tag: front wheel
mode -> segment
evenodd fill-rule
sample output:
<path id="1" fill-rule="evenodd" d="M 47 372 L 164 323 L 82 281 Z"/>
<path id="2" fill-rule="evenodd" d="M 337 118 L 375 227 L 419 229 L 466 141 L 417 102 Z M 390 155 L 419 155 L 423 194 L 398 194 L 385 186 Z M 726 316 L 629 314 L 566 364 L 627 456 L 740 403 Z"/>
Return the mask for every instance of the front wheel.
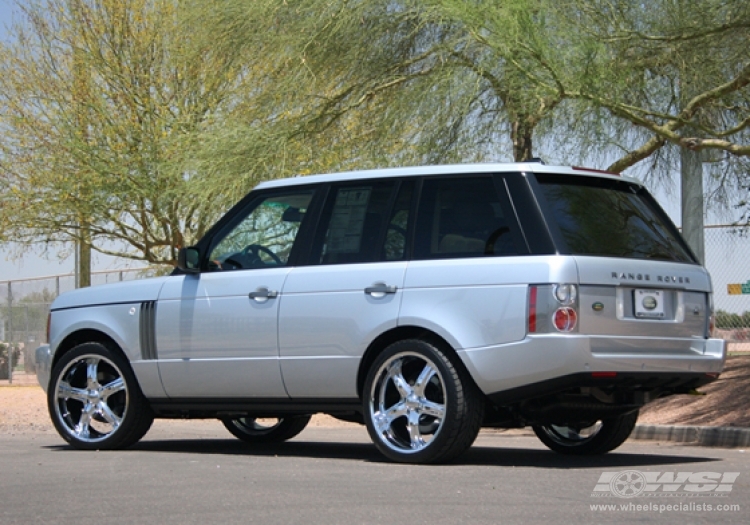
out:
<path id="1" fill-rule="evenodd" d="M 125 448 L 137 442 L 149 429 L 155 417 L 143 395 L 126 359 L 116 352 L 97 342 L 88 342 L 80 345 L 63 355 L 53 369 L 47 397 L 49 412 L 56 430 L 74 448 L 91 450 L 98 449 L 107 450 Z"/>
<path id="2" fill-rule="evenodd" d="M 277 443 L 289 440 L 299 434 L 309 423 L 311 415 L 282 418 L 260 418 L 248 417 L 231 419 L 225 418 L 221 420 L 224 425 L 235 437 L 248 443 L 259 444 Z"/>
<path id="3" fill-rule="evenodd" d="M 449 461 L 468 449 L 476 438 L 482 421 L 484 405 L 481 394 L 467 373 L 444 350 L 429 342 L 415 339 L 397 342 L 387 347 L 371 366 L 364 384 L 364 419 L 371 438 L 380 452 L 393 461 L 413 463 L 433 463 Z"/>
<path id="4" fill-rule="evenodd" d="M 638 419 L 638 410 L 619 416 L 579 425 L 537 425 L 532 427 L 536 435 L 547 447 L 556 452 L 571 455 L 594 455 L 606 453 L 619 447 L 630 435 Z"/>

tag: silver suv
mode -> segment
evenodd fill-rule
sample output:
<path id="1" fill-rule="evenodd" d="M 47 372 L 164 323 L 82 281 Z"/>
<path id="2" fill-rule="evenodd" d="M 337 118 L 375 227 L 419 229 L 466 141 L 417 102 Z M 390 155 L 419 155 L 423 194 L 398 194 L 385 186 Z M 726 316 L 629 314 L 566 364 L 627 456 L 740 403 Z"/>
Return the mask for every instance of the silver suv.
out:
<path id="1" fill-rule="evenodd" d="M 633 430 L 640 406 L 659 397 L 689 392 L 717 378 L 725 361 L 725 342 L 712 338 L 711 279 L 663 211 L 638 181 L 590 170 L 523 163 L 407 168 L 313 176 L 262 183 L 230 210 L 195 246 L 180 251 L 178 267 L 171 276 L 79 290 L 61 295 L 51 308 L 49 345 L 38 349 L 38 379 L 47 392 L 50 416 L 61 436 L 75 448 L 110 449 L 133 445 L 147 432 L 154 418 L 219 418 L 233 435 L 251 444 L 286 441 L 301 432 L 315 412 L 365 424 L 376 447 L 391 460 L 416 463 L 447 462 L 470 447 L 481 427 L 531 427 L 549 448 L 567 454 L 600 454 L 620 446 Z"/>

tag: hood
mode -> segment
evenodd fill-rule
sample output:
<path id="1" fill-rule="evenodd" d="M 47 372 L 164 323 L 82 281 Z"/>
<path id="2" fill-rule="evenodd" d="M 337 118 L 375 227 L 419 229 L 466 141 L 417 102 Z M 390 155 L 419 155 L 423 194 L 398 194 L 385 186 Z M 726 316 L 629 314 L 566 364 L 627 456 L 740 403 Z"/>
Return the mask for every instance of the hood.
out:
<path id="1" fill-rule="evenodd" d="M 159 277 L 113 283 L 83 288 L 61 294 L 52 304 L 51 310 L 101 305 L 129 303 L 137 303 L 156 300 L 164 283 L 169 277 Z"/>

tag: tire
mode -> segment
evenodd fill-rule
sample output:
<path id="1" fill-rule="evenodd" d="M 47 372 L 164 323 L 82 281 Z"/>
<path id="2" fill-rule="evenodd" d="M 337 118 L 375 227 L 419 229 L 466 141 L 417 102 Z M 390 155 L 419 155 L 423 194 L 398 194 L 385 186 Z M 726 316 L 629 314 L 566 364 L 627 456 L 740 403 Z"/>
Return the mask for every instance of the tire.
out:
<path id="1" fill-rule="evenodd" d="M 97 342 L 89 342 L 80 345 L 63 355 L 53 368 L 47 396 L 48 409 L 54 425 L 61 437 L 75 448 L 87 450 L 108 450 L 125 448 L 138 442 L 148 431 L 154 419 L 154 415 L 141 391 L 127 360 L 118 353 Z"/>
<path id="2" fill-rule="evenodd" d="M 397 462 L 421 464 L 446 462 L 455 458 L 469 448 L 476 439 L 483 418 L 484 404 L 481 394 L 468 374 L 461 366 L 454 363 L 445 351 L 427 341 L 412 339 L 397 342 L 387 347 L 371 366 L 365 380 L 363 394 L 363 410 L 366 427 L 377 449 L 390 460 Z"/>
<path id="3" fill-rule="evenodd" d="M 286 418 L 266 418 L 263 419 L 250 417 L 231 419 L 226 418 L 221 420 L 227 430 L 240 440 L 253 444 L 264 444 L 284 442 L 294 437 L 304 430 L 312 416 L 295 416 Z M 275 419 L 275 422 L 267 420 L 269 419 Z"/>
<path id="4" fill-rule="evenodd" d="M 571 455 L 594 455 L 606 453 L 619 447 L 630 435 L 635 426 L 638 416 L 638 410 L 619 416 L 598 421 L 585 428 L 577 428 L 565 426 L 547 425 L 540 425 L 532 427 L 536 435 L 547 447 L 556 452 Z"/>

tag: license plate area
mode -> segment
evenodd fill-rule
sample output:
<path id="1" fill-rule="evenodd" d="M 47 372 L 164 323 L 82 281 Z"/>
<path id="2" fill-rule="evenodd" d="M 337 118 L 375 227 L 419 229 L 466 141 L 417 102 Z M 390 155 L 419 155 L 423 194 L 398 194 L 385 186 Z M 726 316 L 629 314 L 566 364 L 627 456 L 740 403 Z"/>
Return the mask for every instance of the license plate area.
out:
<path id="1" fill-rule="evenodd" d="M 666 319 L 665 305 L 666 301 L 666 295 L 664 290 L 652 289 L 635 289 L 633 292 L 633 304 L 635 317 L 641 319 Z"/>

